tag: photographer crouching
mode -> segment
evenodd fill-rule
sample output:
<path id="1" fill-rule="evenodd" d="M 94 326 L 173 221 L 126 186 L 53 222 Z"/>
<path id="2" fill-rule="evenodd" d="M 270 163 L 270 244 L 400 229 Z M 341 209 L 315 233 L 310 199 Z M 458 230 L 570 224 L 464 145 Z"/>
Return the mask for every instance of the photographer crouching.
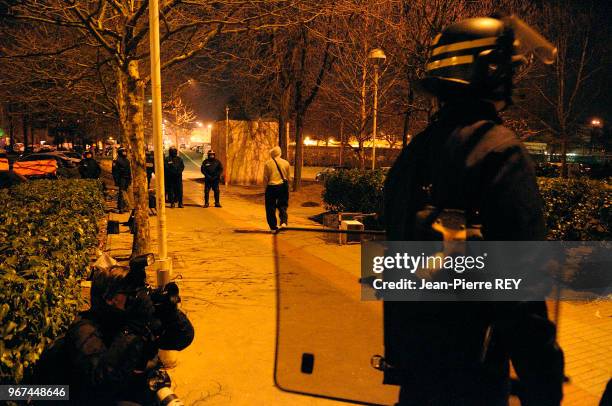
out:
<path id="1" fill-rule="evenodd" d="M 194 337 L 194 329 L 187 317 L 176 307 L 180 300 L 176 284 L 170 283 L 162 290 L 153 290 L 146 285 L 145 278 L 146 255 L 131 261 L 130 267 L 118 266 L 97 270 L 93 276 L 91 292 L 91 308 L 81 313 L 67 331 L 64 344 L 70 389 L 71 404 L 103 405 L 146 405 L 169 404 L 176 398 L 170 389 L 170 380 L 158 358 L 158 350 L 181 350 L 190 345 Z M 175 404 L 183 404 L 176 400 Z"/>

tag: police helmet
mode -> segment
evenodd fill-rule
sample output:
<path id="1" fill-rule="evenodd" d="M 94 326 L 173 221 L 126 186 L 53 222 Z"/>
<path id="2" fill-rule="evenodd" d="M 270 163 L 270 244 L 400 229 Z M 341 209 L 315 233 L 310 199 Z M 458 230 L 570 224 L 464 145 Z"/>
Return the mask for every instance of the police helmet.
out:
<path id="1" fill-rule="evenodd" d="M 174 157 L 177 156 L 178 152 L 178 150 L 174 147 L 170 147 L 169 150 L 169 155 L 170 157 Z"/>
<path id="2" fill-rule="evenodd" d="M 452 24 L 434 38 L 430 49 L 428 61 L 425 68 L 425 75 L 420 84 L 423 89 L 443 100 L 467 96 L 495 100 L 503 100 L 510 104 L 513 85 L 512 79 L 516 68 L 527 65 L 533 55 L 548 64 L 553 63 L 556 56 L 556 48 L 521 20 L 514 16 L 500 18 L 471 18 Z"/>
<path id="3" fill-rule="evenodd" d="M 211 149 L 211 150 L 208 151 L 207 154 L 208 157 L 214 156 L 216 155 L 215 151 Z"/>
<path id="4" fill-rule="evenodd" d="M 118 151 L 117 150 L 119 156 L 123 156 L 126 157 L 127 155 L 127 150 L 124 148 L 119 148 Z"/>

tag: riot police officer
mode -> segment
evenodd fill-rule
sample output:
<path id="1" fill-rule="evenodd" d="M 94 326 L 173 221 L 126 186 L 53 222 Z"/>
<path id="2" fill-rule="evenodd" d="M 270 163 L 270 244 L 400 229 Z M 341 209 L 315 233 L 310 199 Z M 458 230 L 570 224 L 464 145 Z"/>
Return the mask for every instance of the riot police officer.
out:
<path id="1" fill-rule="evenodd" d="M 112 169 L 112 173 L 115 185 L 118 187 L 118 193 L 117 208 L 120 214 L 126 212 L 131 206 L 130 202 L 131 200 L 128 193 L 129 187 L 131 184 L 132 179 L 130 163 L 127 157 L 127 151 L 123 148 L 119 148 L 117 159 L 113 161 Z"/>
<path id="2" fill-rule="evenodd" d="M 83 179 L 99 179 L 101 173 L 101 169 L 99 164 L 93 157 L 93 153 L 90 151 L 86 151 L 84 155 L 84 159 L 79 163 L 79 173 Z"/>
<path id="3" fill-rule="evenodd" d="M 216 157 L 214 150 L 209 150 L 207 154 L 207 158 L 202 162 L 201 171 L 205 178 L 204 203 L 205 208 L 209 207 L 209 194 L 211 189 L 214 191 L 215 207 L 221 208 L 220 199 L 220 192 L 219 188 L 220 178 L 223 172 L 223 167 L 221 162 Z"/>
<path id="4" fill-rule="evenodd" d="M 173 209 L 176 202 L 179 208 L 183 208 L 183 196 L 182 177 L 182 173 L 184 170 L 184 161 L 178 156 L 178 152 L 176 148 L 172 147 L 169 150 L 169 154 L 164 163 L 167 180 L 169 200 Z"/>
<path id="5" fill-rule="evenodd" d="M 479 218 L 483 240 L 504 241 L 528 241 L 544 239 L 543 210 L 532 163 L 516 135 L 502 124 L 498 111 L 510 105 L 514 70 L 527 61 L 527 46 L 534 41 L 546 42 L 515 17 L 502 18 L 472 18 L 450 25 L 433 42 L 422 87 L 437 99 L 441 107 L 428 127 L 404 149 L 389 172 L 385 186 L 385 220 L 388 239 L 392 241 L 411 241 L 428 240 L 421 233 L 423 223 L 418 215 L 426 207 L 457 209 Z M 523 405 L 559 405 L 562 398 L 563 356 L 555 341 L 555 326 L 548 318 L 544 300 L 537 302 L 516 303 L 442 302 L 384 302 L 385 360 L 390 367 L 385 374 L 385 383 L 401 385 L 399 405 L 507 405 L 509 363 L 510 358 L 521 382 Z M 554 56 L 554 48 L 548 47 L 549 56 Z"/>

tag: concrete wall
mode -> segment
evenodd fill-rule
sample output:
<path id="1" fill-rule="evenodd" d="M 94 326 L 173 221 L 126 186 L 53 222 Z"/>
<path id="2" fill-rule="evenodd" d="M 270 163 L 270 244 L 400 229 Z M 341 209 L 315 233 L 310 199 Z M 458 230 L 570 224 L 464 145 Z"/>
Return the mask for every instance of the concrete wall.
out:
<path id="1" fill-rule="evenodd" d="M 340 147 L 310 146 L 304 146 L 304 166 L 340 166 Z M 377 167 L 386 167 L 391 166 L 401 151 L 401 148 L 376 148 L 376 155 Z M 358 168 L 360 164 L 358 156 L 351 147 L 345 147 L 343 154 L 343 166 Z M 366 168 L 371 168 L 371 148 L 364 148 Z M 294 146 L 289 146 L 289 161 L 294 164 L 295 150 Z"/>
<path id="2" fill-rule="evenodd" d="M 270 158 L 269 151 L 277 144 L 278 128 L 278 122 L 258 121 L 247 121 L 229 120 L 229 138 L 227 144 L 228 148 L 226 154 L 226 120 L 215 122 L 212 129 L 211 145 L 218 159 L 222 162 L 225 169 L 225 174 L 230 184 L 243 185 L 258 185 L 263 183 L 263 170 L 265 162 Z"/>

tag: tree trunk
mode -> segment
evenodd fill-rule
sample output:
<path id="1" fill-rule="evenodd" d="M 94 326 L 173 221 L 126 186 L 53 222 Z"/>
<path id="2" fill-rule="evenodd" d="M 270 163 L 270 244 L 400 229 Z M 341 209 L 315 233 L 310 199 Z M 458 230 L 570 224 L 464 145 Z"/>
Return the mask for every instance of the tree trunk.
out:
<path id="1" fill-rule="evenodd" d="M 404 113 L 404 117 L 402 137 L 402 147 L 406 147 L 408 143 L 408 136 L 410 124 L 411 114 L 412 112 L 409 106 Z M 411 87 L 408 93 L 408 105 L 412 105 L 414 101 L 414 93 Z"/>
<path id="2" fill-rule="evenodd" d="M 286 159 L 288 159 L 288 138 L 286 132 L 286 124 L 290 122 L 289 115 L 291 96 L 290 87 L 288 86 L 283 89 L 280 101 L 279 116 L 279 126 L 278 130 L 279 136 L 279 145 L 281 149 L 281 156 Z"/>
<path id="3" fill-rule="evenodd" d="M 22 117 L 22 121 L 23 127 L 22 126 L 23 133 L 24 153 L 28 146 L 28 119 L 27 114 L 24 113 Z"/>
<path id="4" fill-rule="evenodd" d="M 8 107 L 9 119 L 9 135 L 11 148 L 14 152 L 15 137 L 14 136 L 14 124 L 12 110 L 10 103 Z"/>
<path id="5" fill-rule="evenodd" d="M 135 221 L 135 227 L 132 251 L 133 256 L 149 253 L 150 235 L 148 209 L 148 195 L 146 175 L 146 167 L 144 133 L 144 82 L 140 79 L 138 61 L 129 61 L 126 85 L 127 105 L 127 115 L 130 131 L 127 138 L 129 148 L 132 173 L 132 186 L 134 197 Z"/>
<path id="6" fill-rule="evenodd" d="M 341 121 L 340 126 L 340 137 L 339 135 L 340 141 L 339 161 L 339 166 L 342 166 L 343 164 L 344 141 L 343 126 L 343 121 Z"/>
<path id="7" fill-rule="evenodd" d="M 303 162 L 303 118 L 301 113 L 297 112 L 295 118 L 295 149 L 294 170 L 293 187 L 293 191 L 298 191 L 301 186 L 301 177 Z"/>
<path id="8" fill-rule="evenodd" d="M 568 178 L 567 155 L 568 143 L 567 134 L 565 130 L 562 130 L 561 133 L 561 176 L 563 178 Z"/>
<path id="9" fill-rule="evenodd" d="M 359 141 L 358 153 L 359 153 L 360 168 L 361 170 L 365 170 L 366 162 L 364 146 L 364 142 L 361 138 Z"/>

